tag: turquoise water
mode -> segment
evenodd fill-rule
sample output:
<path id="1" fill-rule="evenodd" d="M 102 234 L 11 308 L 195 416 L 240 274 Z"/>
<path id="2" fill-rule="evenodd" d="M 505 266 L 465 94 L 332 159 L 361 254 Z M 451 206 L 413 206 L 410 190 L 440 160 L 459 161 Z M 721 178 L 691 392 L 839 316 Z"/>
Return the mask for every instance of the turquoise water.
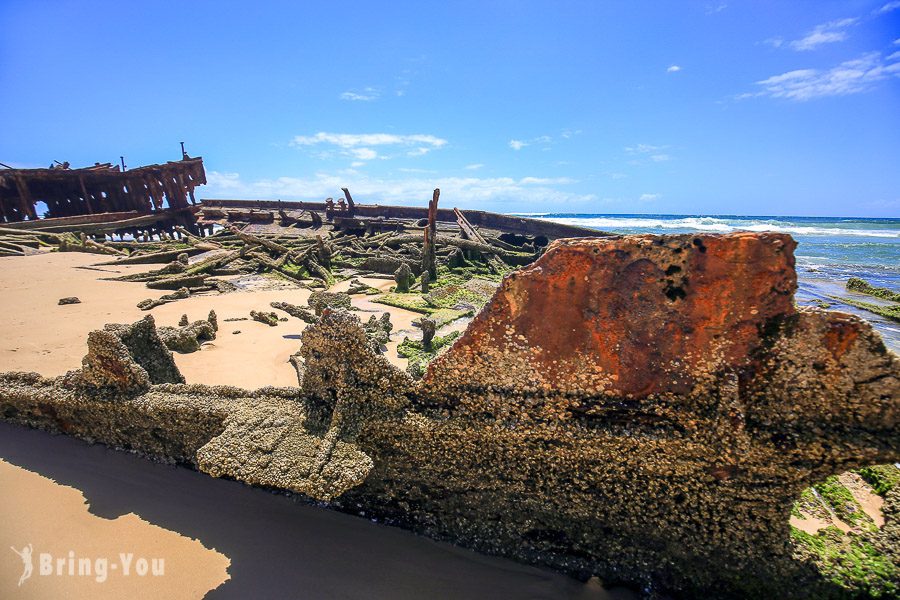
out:
<path id="1" fill-rule="evenodd" d="M 797 299 L 802 305 L 816 298 L 836 302 L 832 296 L 852 297 L 869 302 L 879 302 L 868 297 L 847 293 L 843 288 L 849 277 L 860 277 L 875 285 L 900 291 L 900 219 L 880 218 L 858 218 L 705 215 L 589 214 L 542 213 L 529 216 L 621 234 L 720 233 L 739 231 L 771 231 L 791 234 L 799 244 L 795 252 L 799 284 Z M 834 307 L 866 318 L 878 329 L 888 346 L 900 351 L 900 324 L 886 320 L 871 313 L 842 304 Z"/>

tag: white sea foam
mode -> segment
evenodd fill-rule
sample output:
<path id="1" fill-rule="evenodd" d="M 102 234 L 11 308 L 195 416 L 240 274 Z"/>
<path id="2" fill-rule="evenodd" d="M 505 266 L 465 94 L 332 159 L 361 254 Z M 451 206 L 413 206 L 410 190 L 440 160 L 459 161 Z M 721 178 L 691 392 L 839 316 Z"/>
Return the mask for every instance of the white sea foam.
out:
<path id="1" fill-rule="evenodd" d="M 846 236 L 900 239 L 900 231 L 887 229 L 856 229 L 844 227 L 825 227 L 775 221 L 724 219 L 713 217 L 689 217 L 669 219 L 646 217 L 614 217 L 610 216 L 594 217 L 555 217 L 547 216 L 542 218 L 555 222 L 572 225 L 611 230 L 627 229 L 632 230 L 681 230 L 726 233 L 735 231 L 772 232 L 788 233 L 803 236 Z"/>

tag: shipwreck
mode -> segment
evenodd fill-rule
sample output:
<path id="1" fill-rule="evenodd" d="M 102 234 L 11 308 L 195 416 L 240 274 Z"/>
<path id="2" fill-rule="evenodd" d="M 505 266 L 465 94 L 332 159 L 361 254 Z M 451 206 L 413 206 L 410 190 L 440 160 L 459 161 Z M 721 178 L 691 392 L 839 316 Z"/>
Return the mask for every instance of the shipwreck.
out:
<path id="1" fill-rule="evenodd" d="M 134 324 L 111 325 L 90 334 L 82 368 L 55 379 L 28 372 L 0 374 L 0 419 L 65 433 L 251 484 L 293 492 L 340 510 L 358 511 L 429 536 L 561 571 L 685 597 L 840 596 L 840 590 L 791 553 L 789 515 L 802 489 L 837 472 L 900 460 L 900 362 L 864 321 L 850 315 L 795 307 L 794 240 L 781 234 L 618 236 L 530 219 L 481 212 L 438 209 L 438 190 L 427 208 L 359 205 L 346 189 L 339 201 L 303 202 L 203 200 L 189 222 L 151 233 L 140 224 L 89 223 L 3 230 L 7 238 L 110 255 L 109 260 L 165 264 L 129 280 L 174 291 L 170 302 L 194 293 L 223 292 L 216 280 L 224 274 L 266 271 L 320 291 L 309 307 L 276 306 L 308 323 L 295 357 L 298 386 L 252 390 L 185 382 L 151 314 Z M 461 336 L 434 352 L 418 374 L 405 373 L 385 360 L 376 336 L 391 335 L 374 320 L 363 324 L 340 295 L 326 292 L 337 276 L 376 272 L 396 279 L 393 300 L 435 319 L 439 309 L 433 289 L 462 289 L 478 275 L 495 283 Z M 214 336 L 217 320 L 212 316 L 193 329 Z"/>

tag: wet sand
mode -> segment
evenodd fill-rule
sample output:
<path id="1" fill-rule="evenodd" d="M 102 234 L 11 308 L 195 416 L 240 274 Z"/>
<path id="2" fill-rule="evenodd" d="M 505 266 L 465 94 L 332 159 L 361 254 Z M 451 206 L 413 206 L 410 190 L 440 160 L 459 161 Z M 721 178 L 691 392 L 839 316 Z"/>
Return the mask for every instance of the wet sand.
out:
<path id="1" fill-rule="evenodd" d="M 35 371 L 45 376 L 56 376 L 80 367 L 86 351 L 87 333 L 110 323 L 130 323 L 152 313 L 158 325 L 176 325 L 183 313 L 191 320 L 206 318 L 211 309 L 216 311 L 220 326 L 217 339 L 204 345 L 199 352 L 173 355 L 188 383 L 233 385 L 253 389 L 264 386 L 297 386 L 296 372 L 287 359 L 300 348 L 299 337 L 306 324 L 294 317 L 273 327 L 251 320 L 225 321 L 230 318 L 249 318 L 250 310 L 271 311 L 270 302 L 281 301 L 305 306 L 310 291 L 285 283 L 284 289 L 199 295 L 144 311 L 135 306 L 143 299 L 160 297 L 169 291 L 148 289 L 143 283 L 106 281 L 100 278 L 147 271 L 162 265 L 92 266 L 111 258 L 99 255 L 55 252 L 23 257 L 0 257 L 0 332 L 0 371 Z M 394 330 L 386 355 L 397 367 L 406 368 L 406 360 L 396 356 L 396 346 L 405 336 L 421 335 L 410 323 L 422 315 L 405 310 L 372 303 L 366 296 L 356 296 L 352 303 L 363 311 L 357 313 L 365 322 L 371 314 L 391 313 Z M 58 306 L 58 299 L 69 296 L 78 296 L 82 304 Z M 393 281 L 371 279 L 368 284 L 389 287 Z M 349 283 L 344 281 L 332 289 L 344 291 Z"/>
<path id="2" fill-rule="evenodd" d="M 220 577 L 227 558 L 229 579 L 207 594 L 207 598 L 433 598 L 576 598 L 636 598 L 629 590 L 604 590 L 596 581 L 585 584 L 565 576 L 494 557 L 489 557 L 356 517 L 301 503 L 293 498 L 214 478 L 183 468 L 159 464 L 64 436 L 55 436 L 0 423 L 0 462 L 0 478 L 14 472 L 15 495 L 0 494 L 0 507 L 5 517 L 0 523 L 0 597 L 14 598 L 28 590 L 38 590 L 38 572 L 20 588 L 14 588 L 23 564 L 7 546 L 33 543 L 37 552 L 44 538 L 85 554 L 101 540 L 103 528 L 120 533 L 119 541 L 130 546 L 136 538 L 121 533 L 126 523 L 166 542 L 157 549 L 175 564 L 177 548 L 191 569 L 188 573 L 167 568 L 165 576 L 140 580 L 141 590 L 116 596 L 134 598 L 179 597 L 168 592 L 169 588 L 187 592 L 180 597 L 200 597 Z M 80 489 L 91 513 L 76 521 L 56 505 L 69 505 Z M 56 480 L 57 485 L 44 481 L 36 501 L 21 498 L 29 489 L 24 482 L 40 476 Z M 78 597 L 57 588 L 52 595 L 20 597 Z"/>

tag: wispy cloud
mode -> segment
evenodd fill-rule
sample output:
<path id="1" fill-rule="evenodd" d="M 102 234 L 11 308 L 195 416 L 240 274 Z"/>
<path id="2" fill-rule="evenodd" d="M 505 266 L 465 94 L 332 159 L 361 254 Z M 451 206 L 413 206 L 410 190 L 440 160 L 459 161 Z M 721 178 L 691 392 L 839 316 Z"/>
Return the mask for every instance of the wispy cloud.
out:
<path id="1" fill-rule="evenodd" d="M 636 166 L 648 164 L 649 162 L 658 163 L 672 160 L 672 156 L 664 151 L 669 147 L 665 145 L 657 145 L 640 143 L 632 146 L 628 146 L 624 148 L 626 154 L 634 157 L 627 163 Z"/>
<path id="2" fill-rule="evenodd" d="M 660 146 L 640 143 L 633 146 L 629 146 L 625 148 L 625 152 L 629 154 L 646 154 L 650 153 L 657 152 L 666 148 L 666 146 Z"/>
<path id="3" fill-rule="evenodd" d="M 319 132 L 311 136 L 295 136 L 290 145 L 299 146 L 322 144 L 330 144 L 345 148 L 359 146 L 398 145 L 426 145 L 439 148 L 447 144 L 446 140 L 432 135 L 424 134 L 402 135 L 382 133 L 358 134 Z"/>
<path id="4" fill-rule="evenodd" d="M 349 148 L 348 153 L 356 159 L 360 161 L 365 161 L 372 160 L 378 158 L 378 152 L 370 148 L 362 147 L 360 148 Z"/>
<path id="5" fill-rule="evenodd" d="M 551 178 L 529 177 L 524 177 L 519 180 L 519 184 L 524 185 L 560 185 L 576 183 L 576 180 L 565 177 Z"/>
<path id="6" fill-rule="evenodd" d="M 756 83 L 764 89 L 755 93 L 743 94 L 737 97 L 768 96 L 778 98 L 785 98 L 797 101 L 805 101 L 821 97 L 849 95 L 868 91 L 874 87 L 876 83 L 891 77 L 900 75 L 900 63 L 885 59 L 877 52 L 870 52 L 856 59 L 843 62 L 833 68 L 825 70 L 813 69 L 799 69 L 770 77 Z"/>
<path id="7" fill-rule="evenodd" d="M 352 158 L 357 166 L 360 161 L 394 158 L 391 154 L 381 154 L 372 147 L 384 147 L 399 150 L 406 149 L 405 155 L 411 157 L 423 156 L 432 150 L 440 148 L 447 144 L 446 140 L 432 135 L 424 134 L 402 135 L 381 133 L 358 134 L 319 132 L 310 136 L 294 136 L 289 145 L 296 147 L 325 148 L 325 151 L 318 151 L 313 155 L 326 160 L 337 155 Z"/>
<path id="8" fill-rule="evenodd" d="M 380 91 L 375 88 L 367 87 L 360 91 L 346 91 L 340 94 L 339 98 L 343 100 L 352 101 L 372 101 L 376 100 L 381 96 Z"/>
<path id="9" fill-rule="evenodd" d="M 727 4 L 723 2 L 712 4 L 707 4 L 705 12 L 708 15 L 719 13 L 727 8 Z"/>
<path id="10" fill-rule="evenodd" d="M 581 194 L 554 188 L 577 182 L 567 178 L 524 177 L 519 179 L 508 177 L 483 178 L 471 177 L 445 177 L 378 178 L 352 171 L 333 173 L 320 173 L 305 177 L 284 177 L 246 181 L 237 173 L 224 173 L 212 171 L 207 174 L 208 184 L 206 189 L 209 197 L 242 197 L 258 199 L 287 199 L 310 200 L 331 196 L 342 187 L 349 187 L 360 202 L 400 203 L 407 204 L 421 199 L 422 204 L 426 203 L 435 187 L 441 188 L 442 198 L 455 205 L 475 207 L 487 202 L 504 203 L 517 206 L 538 204 L 553 205 L 591 202 L 597 200 L 593 194 Z"/>
<path id="11" fill-rule="evenodd" d="M 673 73 L 681 71 L 682 69 L 683 68 L 678 65 L 670 65 L 666 70 L 667 73 Z"/>
<path id="12" fill-rule="evenodd" d="M 581 134 L 582 130 L 563 129 L 558 135 L 542 135 L 532 138 L 524 140 L 520 139 L 511 139 L 508 144 L 511 149 L 518 151 L 529 146 L 543 146 L 543 150 L 549 150 L 550 146 L 561 140 L 567 140 Z"/>
<path id="13" fill-rule="evenodd" d="M 484 164 L 480 163 L 476 163 L 474 164 L 470 164 L 465 166 L 464 169 L 469 170 L 478 170 L 484 167 Z"/>
<path id="14" fill-rule="evenodd" d="M 860 20 L 856 18 L 846 18 L 828 22 L 817 26 L 800 39 L 789 42 L 790 47 L 799 51 L 808 51 L 816 49 L 821 45 L 843 41 L 847 38 L 847 29 L 857 23 Z"/>
<path id="15" fill-rule="evenodd" d="M 656 200 L 662 197 L 658 194 L 652 193 L 643 193 L 639 198 L 639 202 L 651 202 Z"/>
<path id="16" fill-rule="evenodd" d="M 895 0 L 885 4 L 879 8 L 877 12 L 880 14 L 882 14 L 890 12 L 900 8 L 900 0 Z"/>

